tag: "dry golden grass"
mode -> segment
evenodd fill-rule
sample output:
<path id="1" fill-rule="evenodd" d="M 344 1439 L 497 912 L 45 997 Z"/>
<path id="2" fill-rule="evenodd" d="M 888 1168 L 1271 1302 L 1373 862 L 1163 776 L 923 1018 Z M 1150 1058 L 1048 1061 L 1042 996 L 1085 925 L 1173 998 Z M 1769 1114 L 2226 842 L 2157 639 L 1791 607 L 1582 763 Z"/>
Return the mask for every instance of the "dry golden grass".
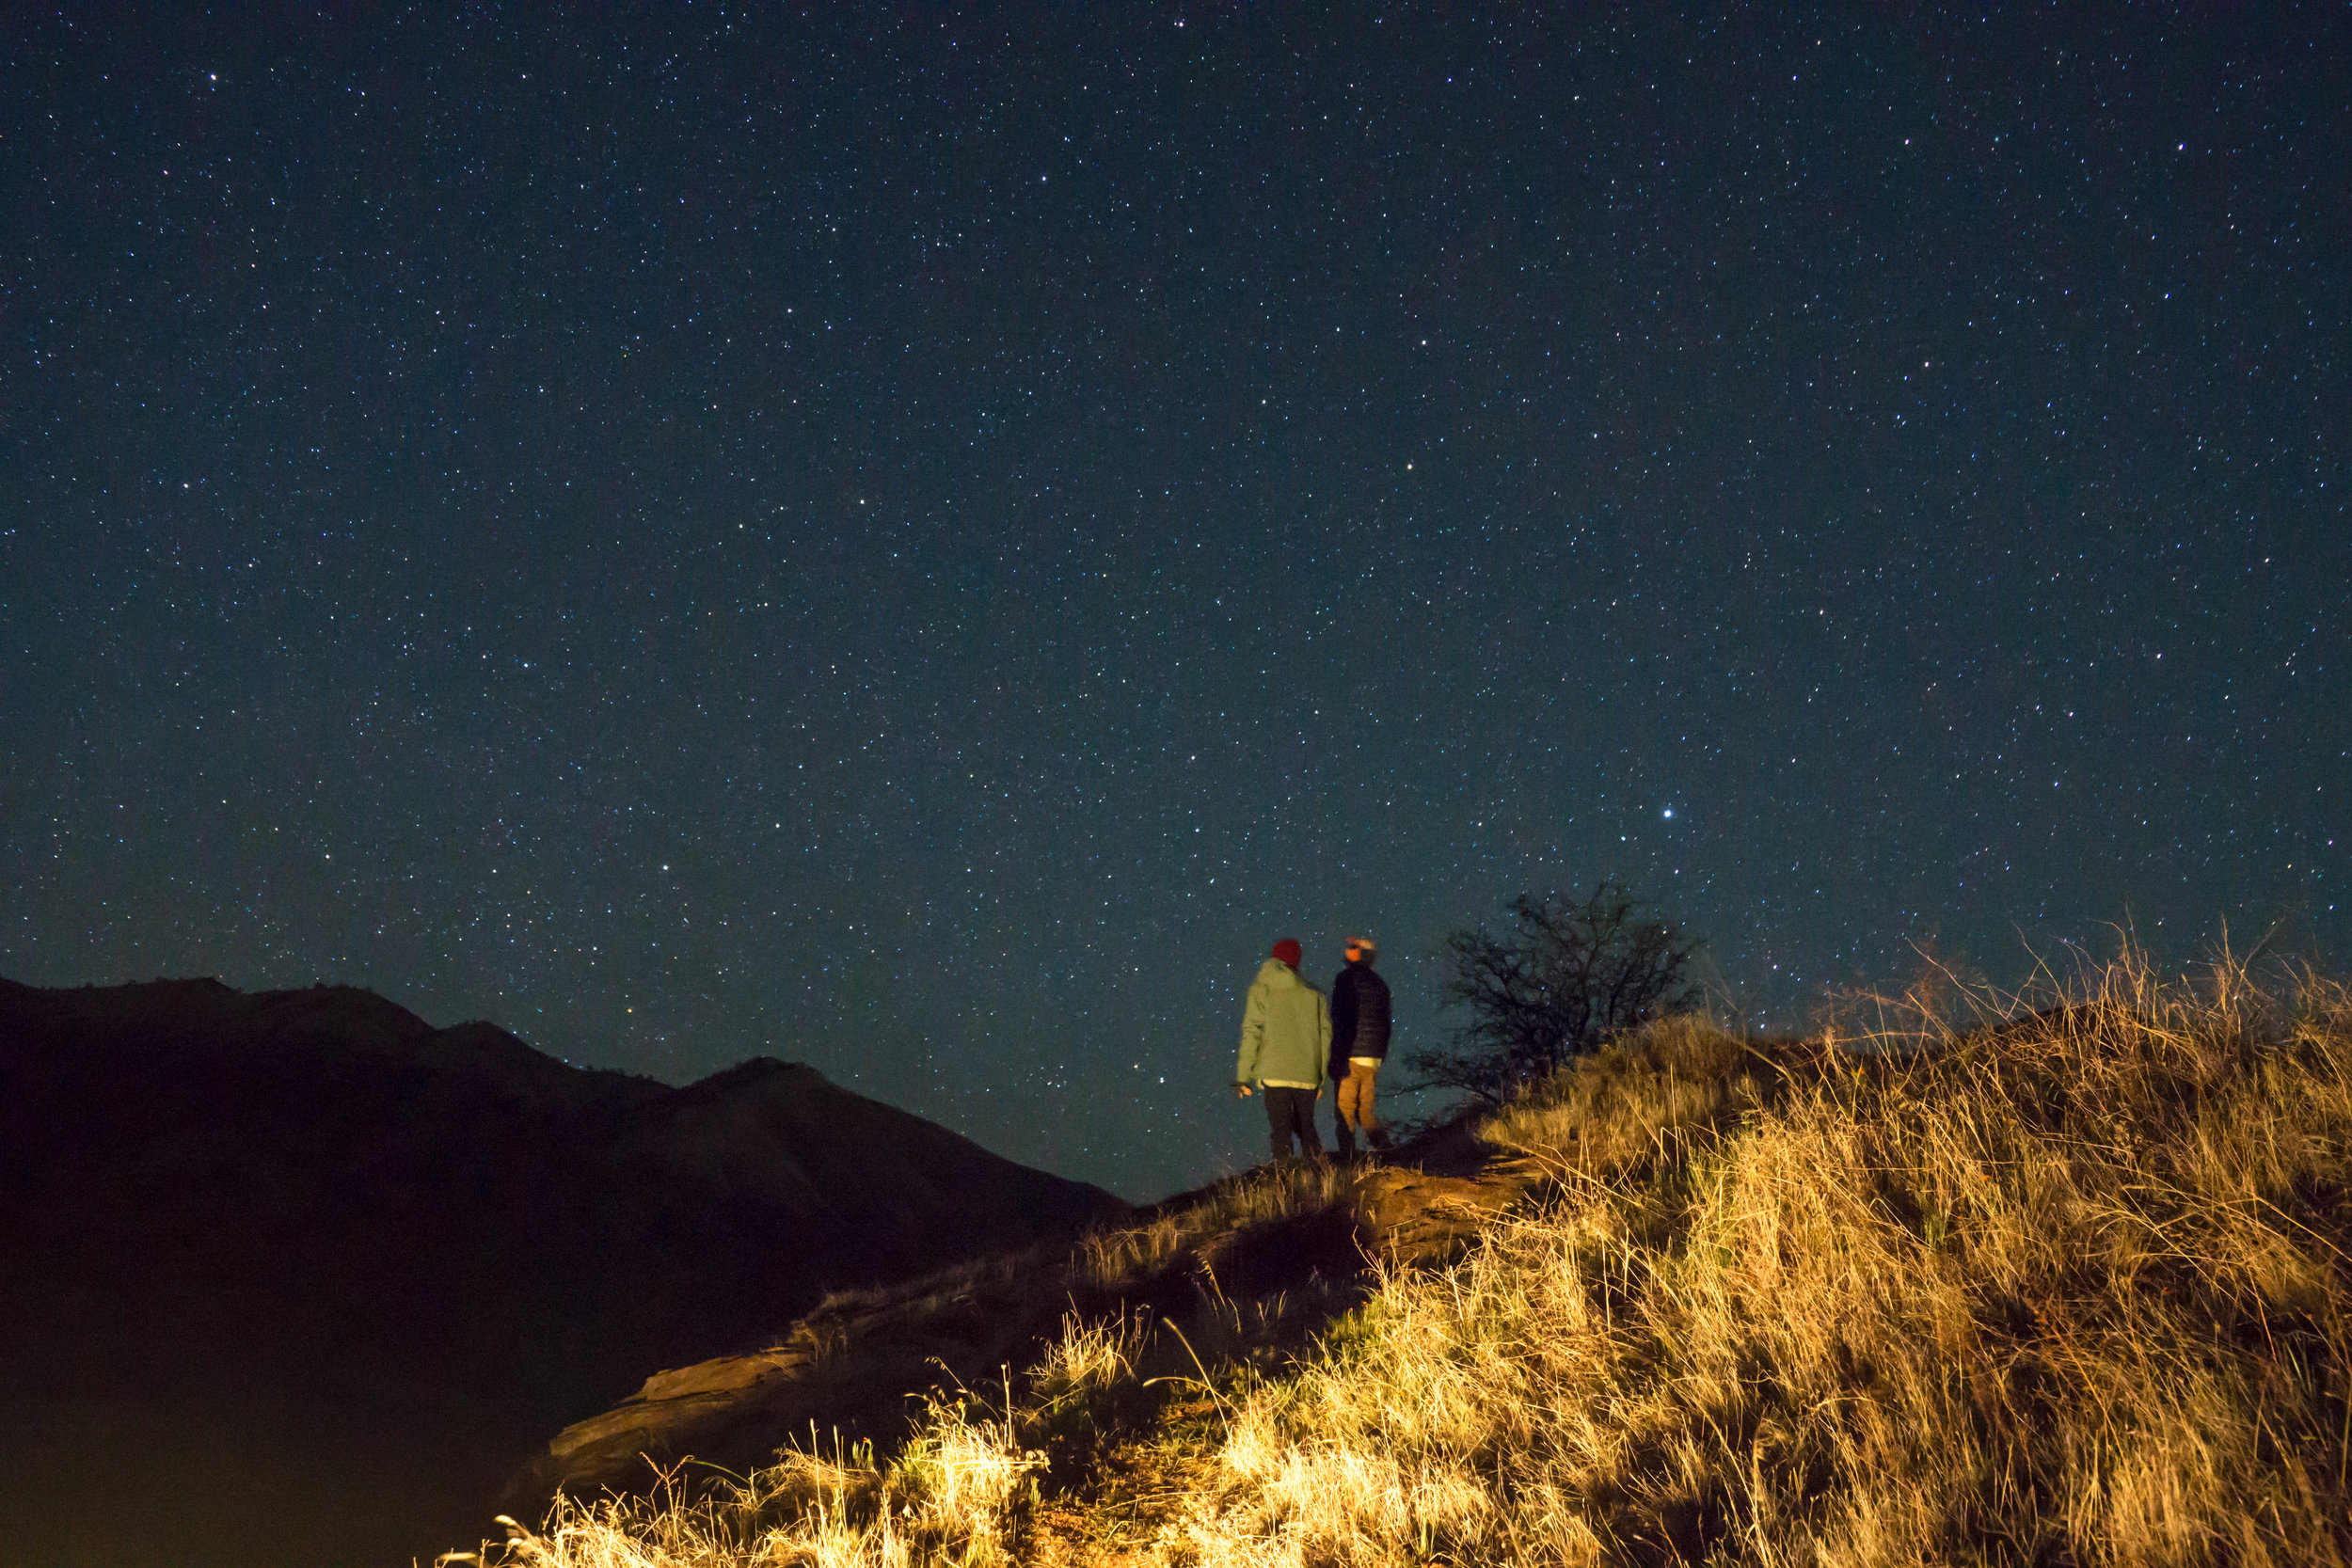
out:
<path id="1" fill-rule="evenodd" d="M 1396 1275 L 1290 1365 L 1202 1367 L 1189 1426 L 1154 1429 L 1150 1403 L 1124 1406 L 1161 1353 L 1132 1323 L 1073 1321 L 1007 1411 L 942 1406 L 909 1450 L 887 1464 L 791 1456 L 721 1504 L 565 1506 L 538 1532 L 518 1532 L 507 1560 L 542 1567 L 1087 1561 L 1314 1568 L 1403 1563 L 2109 1564 L 2343 1563 L 2352 1548 L 2352 999 L 2316 979 L 2266 994 L 2227 963 L 2200 984 L 2161 983 L 2130 955 L 2039 1011 L 1964 1028 L 1926 1011 L 1797 1044 L 1742 1041 L 1691 1019 L 1661 1023 L 1597 1055 L 1490 1122 L 1486 1135 L 1547 1170 L 1549 1180 L 1456 1265 Z M 1094 1410 L 1121 1453 L 1148 1448 L 1186 1490 L 1140 1538 L 1088 1524 L 1106 1449 L 1056 1438 L 1073 1410 Z"/>
<path id="2" fill-rule="evenodd" d="M 516 1528 L 504 1547 L 443 1558 L 555 1567 L 1002 1560 L 1002 1544 L 1029 1515 L 1038 1498 L 1025 1481 L 1051 1463 L 1061 1475 L 1091 1470 L 1145 1428 L 1184 1426 L 1164 1415 L 1210 1385 L 1228 1386 L 1306 1347 L 1308 1336 L 1362 1295 L 1344 1279 L 1304 1274 L 1301 1250 L 1350 1234 L 1360 1176 L 1344 1167 L 1311 1163 L 1266 1166 L 1165 1205 L 1124 1228 L 1089 1233 L 1065 1257 L 1038 1250 L 978 1260 L 896 1287 L 835 1293 L 794 1327 L 789 1346 L 811 1351 L 834 1394 L 867 1414 L 914 1396 L 927 1402 L 913 1439 L 893 1454 L 829 1435 L 830 1455 L 796 1449 L 748 1479 L 688 1464 L 654 1495 L 588 1500 L 560 1497 L 537 1530 Z M 1268 1273 L 1268 1257 L 1285 1260 L 1280 1288 L 1227 1293 L 1220 1273 L 1250 1281 Z M 1016 1381 L 1005 1361 L 1014 1354 L 1030 1364 Z"/>
<path id="3" fill-rule="evenodd" d="M 1348 1206 L 1359 1177 L 1354 1167 L 1323 1161 L 1300 1161 L 1267 1166 L 1209 1188 L 1195 1201 L 1163 1211 L 1143 1224 L 1093 1233 L 1082 1244 L 1073 1272 L 1082 1286 L 1116 1291 L 1177 1261 L 1199 1254 L 1203 1244 L 1254 1225 L 1293 1219 L 1307 1212 Z"/>
<path id="4" fill-rule="evenodd" d="M 803 1450 L 787 1450 L 775 1466 L 716 1489 L 680 1484 L 648 1496 L 584 1502 L 562 1497 L 539 1530 L 520 1530 L 490 1560 L 522 1568 L 772 1568 L 807 1564 L 1010 1563 L 1005 1536 L 1020 1525 L 1036 1496 L 1028 1481 L 1043 1458 L 1015 1447 L 1005 1425 L 973 1418 L 961 1407 L 942 1406 L 898 1456 L 879 1464 L 868 1448 L 841 1452 L 829 1459 Z"/>

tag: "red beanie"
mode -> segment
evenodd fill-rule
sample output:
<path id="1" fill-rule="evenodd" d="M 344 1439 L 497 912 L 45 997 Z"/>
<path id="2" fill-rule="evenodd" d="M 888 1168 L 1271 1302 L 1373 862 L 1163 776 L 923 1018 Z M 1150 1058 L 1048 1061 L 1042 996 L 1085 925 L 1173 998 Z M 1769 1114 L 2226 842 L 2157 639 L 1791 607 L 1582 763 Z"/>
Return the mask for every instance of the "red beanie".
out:
<path id="1" fill-rule="evenodd" d="M 1295 939 L 1284 938 L 1273 943 L 1270 956 L 1295 969 L 1302 959 L 1302 947 Z"/>

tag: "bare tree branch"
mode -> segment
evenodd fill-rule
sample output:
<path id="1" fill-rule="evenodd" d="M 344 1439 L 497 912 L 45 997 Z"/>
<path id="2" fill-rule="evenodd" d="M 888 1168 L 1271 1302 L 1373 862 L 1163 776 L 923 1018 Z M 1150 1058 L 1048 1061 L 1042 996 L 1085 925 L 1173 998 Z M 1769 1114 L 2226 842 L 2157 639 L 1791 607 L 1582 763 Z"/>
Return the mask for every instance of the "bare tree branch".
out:
<path id="1" fill-rule="evenodd" d="M 1521 893 L 1507 907 L 1511 924 L 1499 934 L 1481 925 L 1447 936 L 1442 1006 L 1460 1009 L 1463 1018 L 1447 1047 L 1415 1053 L 1407 1063 L 1420 1079 L 1406 1089 L 1454 1089 L 1492 1104 L 1642 1022 L 1696 1005 L 1700 993 L 1687 968 L 1701 943 L 1674 925 L 1638 917 L 1638 903 L 1613 881 L 1603 880 L 1581 902 L 1554 894 L 1539 898 Z"/>

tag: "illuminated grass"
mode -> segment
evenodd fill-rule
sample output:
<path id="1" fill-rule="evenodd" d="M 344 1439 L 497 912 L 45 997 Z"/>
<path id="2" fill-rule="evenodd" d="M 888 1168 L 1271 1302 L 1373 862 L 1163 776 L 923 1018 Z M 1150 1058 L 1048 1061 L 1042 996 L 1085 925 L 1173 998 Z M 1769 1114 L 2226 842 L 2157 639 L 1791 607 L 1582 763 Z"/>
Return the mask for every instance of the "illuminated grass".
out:
<path id="1" fill-rule="evenodd" d="M 1964 1028 L 1925 1016 L 1793 1045 L 1741 1041 L 1693 1020 L 1670 1021 L 1583 1062 L 1486 1129 L 1549 1178 L 1453 1267 L 1394 1275 L 1294 1362 L 1206 1359 L 1188 1380 L 1134 1321 L 1075 1320 L 1005 1410 L 940 1405 L 907 1452 L 885 1464 L 795 1455 L 720 1501 L 561 1509 L 506 1548 L 508 1561 L 543 1567 L 1070 1561 L 1317 1568 L 1396 1563 L 2341 1563 L 2351 1547 L 2352 1003 L 2331 983 L 2267 995 L 2226 964 L 2200 985 L 2160 982 L 2130 956 L 2036 1012 Z M 1101 1244 L 1112 1274 L 1207 1235 L 1171 1216 L 1168 1234 Z M 1251 1338 L 1247 1304 L 1233 1305 L 1236 1342 Z"/>

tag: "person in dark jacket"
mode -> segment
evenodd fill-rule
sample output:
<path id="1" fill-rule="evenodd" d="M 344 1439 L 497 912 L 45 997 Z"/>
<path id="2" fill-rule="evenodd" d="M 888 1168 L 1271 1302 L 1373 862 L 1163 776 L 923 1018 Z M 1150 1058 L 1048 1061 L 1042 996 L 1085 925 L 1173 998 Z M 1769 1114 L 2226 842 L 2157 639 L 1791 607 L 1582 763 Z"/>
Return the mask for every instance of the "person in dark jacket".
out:
<path id="1" fill-rule="evenodd" d="M 1330 1000 L 1332 1026 L 1329 1075 L 1336 1083 L 1338 1148 L 1343 1158 L 1354 1154 L 1358 1132 L 1365 1134 L 1375 1148 L 1387 1149 L 1390 1139 L 1375 1115 L 1375 1077 L 1388 1052 L 1391 1030 L 1390 989 L 1374 969 L 1377 948 L 1370 937 L 1350 937 L 1346 948 L 1346 966 L 1335 979 Z"/>

